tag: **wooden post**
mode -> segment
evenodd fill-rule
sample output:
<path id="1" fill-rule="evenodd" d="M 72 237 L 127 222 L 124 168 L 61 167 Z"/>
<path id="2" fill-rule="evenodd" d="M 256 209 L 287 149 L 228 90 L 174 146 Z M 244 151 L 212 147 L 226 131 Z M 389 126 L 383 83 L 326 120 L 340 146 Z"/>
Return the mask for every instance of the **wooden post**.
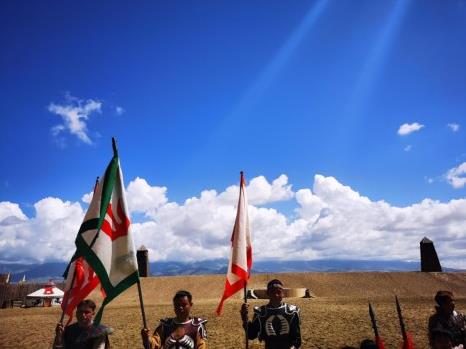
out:
<path id="1" fill-rule="evenodd" d="M 245 348 L 247 349 L 249 348 L 248 333 L 248 321 L 246 321 L 246 326 L 244 327 L 245 333 Z M 247 303 L 247 283 L 245 283 L 244 288 L 244 302 Z"/>
<path id="2" fill-rule="evenodd" d="M 146 318 L 144 306 L 143 302 L 142 291 L 139 278 L 138 277 L 137 284 L 138 292 L 140 304 L 141 312 L 143 322 L 143 326 L 146 330 L 148 328 Z M 143 343 L 145 349 L 150 349 L 150 345 L 149 341 L 145 341 L 147 342 Z"/>

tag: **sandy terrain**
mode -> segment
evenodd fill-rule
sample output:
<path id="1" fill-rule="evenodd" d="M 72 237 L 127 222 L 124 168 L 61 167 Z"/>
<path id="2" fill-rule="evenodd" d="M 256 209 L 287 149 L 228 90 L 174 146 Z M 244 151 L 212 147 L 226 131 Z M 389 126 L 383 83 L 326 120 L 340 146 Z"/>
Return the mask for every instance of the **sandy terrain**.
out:
<path id="1" fill-rule="evenodd" d="M 254 275 L 250 284 L 251 288 L 264 286 L 268 280 L 278 276 L 288 287 L 305 287 L 311 289 L 317 298 L 286 300 L 301 307 L 302 321 L 303 348 L 340 348 L 345 345 L 355 346 L 364 338 L 373 336 L 367 309 L 368 299 L 372 302 L 378 317 L 380 332 L 385 340 L 386 348 L 399 348 L 400 335 L 393 295 L 397 294 L 401 302 L 407 327 L 412 333 L 418 349 L 427 348 L 425 329 L 428 317 L 433 311 L 433 296 L 438 289 L 447 289 L 453 291 L 457 297 L 457 309 L 466 312 L 466 273 L 322 273 L 266 274 Z M 193 315 L 208 318 L 209 347 L 213 349 L 231 349 L 244 347 L 244 335 L 240 326 L 239 309 L 241 302 L 239 298 L 227 300 L 222 317 L 215 317 L 214 311 L 223 289 L 225 275 L 209 276 L 191 276 L 147 278 L 142 280 L 142 284 L 147 320 L 150 327 L 154 328 L 160 318 L 172 315 L 171 298 L 177 289 L 187 289 L 193 293 L 194 301 Z M 60 308 L 36 308 L 24 309 L 0 309 L 0 348 L 49 348 L 53 338 L 54 327 L 60 316 Z M 114 328 L 116 332 L 111 336 L 112 348 L 142 348 L 139 333 L 142 323 L 136 287 L 132 287 L 109 305 L 104 313 L 103 322 Z M 257 342 L 250 342 L 250 349 L 264 348 Z M 250 304 L 263 304 L 263 300 L 253 300 Z M 97 300 L 100 296 L 94 293 L 93 298 Z"/>

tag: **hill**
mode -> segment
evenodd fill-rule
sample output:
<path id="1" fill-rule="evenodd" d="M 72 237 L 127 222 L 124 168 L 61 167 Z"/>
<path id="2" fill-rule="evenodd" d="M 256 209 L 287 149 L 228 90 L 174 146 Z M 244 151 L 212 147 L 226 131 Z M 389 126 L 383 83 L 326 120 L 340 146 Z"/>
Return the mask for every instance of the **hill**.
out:
<path id="1" fill-rule="evenodd" d="M 249 287 L 263 287 L 271 278 L 279 278 L 289 287 L 309 287 L 317 297 L 308 299 L 287 299 L 301 308 L 303 348 L 337 349 L 347 345 L 357 346 L 361 339 L 373 337 L 366 303 L 371 300 L 377 315 L 380 332 L 385 340 L 386 348 L 398 348 L 401 340 L 394 301 L 394 293 L 399 296 L 407 328 L 411 331 L 417 348 L 428 348 L 426 329 L 427 319 L 433 312 L 433 296 L 438 289 L 452 290 L 457 296 L 457 309 L 466 310 L 466 273 L 376 272 L 358 272 L 354 273 L 269 273 L 253 275 Z M 215 317 L 214 311 L 223 290 L 225 275 L 199 275 L 201 276 L 149 277 L 141 280 L 148 326 L 154 329 L 160 318 L 173 315 L 171 300 L 173 293 L 180 289 L 190 290 L 194 297 L 193 314 L 208 319 L 209 349 L 236 349 L 244 347 L 244 339 L 239 317 L 240 296 L 227 300 L 222 317 Z M 35 308 L 23 309 L 0 309 L 0 347 L 4 349 L 22 347 L 49 348 L 53 337 L 54 327 L 60 316 L 59 308 Z M 111 338 L 112 348 L 121 349 L 142 347 L 139 332 L 142 325 L 137 289 L 133 286 L 109 304 L 104 313 L 103 322 L 113 327 L 115 331 Z M 257 342 L 250 342 L 250 349 L 264 348 Z M 96 300 L 100 299 L 100 292 L 96 291 L 90 296 Z M 264 304 L 263 300 L 251 300 L 251 305 Z"/>
<path id="2" fill-rule="evenodd" d="M 253 273 L 302 272 L 347 272 L 362 271 L 366 272 L 371 271 L 415 271 L 420 270 L 420 266 L 419 262 L 415 262 L 380 260 L 371 261 L 365 260 L 341 260 L 327 259 L 325 260 L 299 260 L 281 261 L 277 260 L 255 261 L 253 267 Z M 229 260 L 223 259 L 208 260 L 191 262 L 163 261 L 149 263 L 151 276 L 199 275 L 225 274 Z M 50 279 L 59 280 L 67 266 L 67 263 L 61 262 L 54 263 L 32 264 L 12 264 L 0 263 L 0 273 L 11 273 L 13 282 L 19 281 L 25 276 L 27 280 L 41 282 Z M 445 267 L 443 271 L 457 271 Z"/>

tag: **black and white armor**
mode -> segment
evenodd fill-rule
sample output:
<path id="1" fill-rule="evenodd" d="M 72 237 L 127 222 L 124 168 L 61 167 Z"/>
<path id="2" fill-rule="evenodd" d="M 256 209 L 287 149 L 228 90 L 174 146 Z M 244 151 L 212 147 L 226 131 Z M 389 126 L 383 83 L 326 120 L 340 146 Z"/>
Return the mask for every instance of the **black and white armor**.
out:
<path id="1" fill-rule="evenodd" d="M 299 349 L 301 344 L 300 325 L 299 313 L 300 309 L 297 306 L 285 303 L 283 303 L 278 307 L 273 307 L 270 305 L 266 305 L 254 308 L 254 316 L 253 320 L 248 327 L 248 337 L 251 339 L 257 338 L 261 341 L 264 341 L 267 349 L 289 349 L 292 345 Z"/>

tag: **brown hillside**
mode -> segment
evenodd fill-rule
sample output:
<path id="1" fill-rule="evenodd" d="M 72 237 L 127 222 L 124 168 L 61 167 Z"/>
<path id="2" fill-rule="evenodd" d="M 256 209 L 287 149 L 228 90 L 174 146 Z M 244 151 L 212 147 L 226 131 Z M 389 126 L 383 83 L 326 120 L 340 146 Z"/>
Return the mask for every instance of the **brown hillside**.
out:
<path id="1" fill-rule="evenodd" d="M 272 278 L 279 278 L 289 287 L 306 287 L 312 290 L 316 298 L 286 300 L 301 307 L 303 349 L 313 348 L 330 349 L 340 348 L 345 345 L 357 346 L 363 338 L 371 338 L 372 334 L 367 306 L 368 299 L 373 303 L 378 319 L 380 332 L 385 340 L 386 348 L 399 348 L 400 340 L 399 327 L 393 297 L 395 293 L 399 296 L 407 327 L 412 333 L 418 349 L 427 349 L 426 330 L 427 319 L 433 311 L 433 295 L 439 289 L 449 289 L 457 295 L 457 309 L 466 311 L 466 273 L 313 273 L 267 274 L 253 275 L 250 287 L 262 287 Z M 187 289 L 193 293 L 194 301 L 193 315 L 208 318 L 209 349 L 231 349 L 244 348 L 244 336 L 240 327 L 239 310 L 242 301 L 238 298 L 226 301 L 223 316 L 217 317 L 213 314 L 223 290 L 225 275 L 203 276 L 152 277 L 141 279 L 149 328 L 154 328 L 161 317 L 172 316 L 171 298 L 176 290 Z M 20 347 L 49 348 L 53 337 L 54 327 L 60 316 L 60 308 L 37 308 L 23 309 L 0 309 L 0 348 L 16 348 Z M 142 348 L 139 333 L 142 323 L 136 287 L 132 287 L 110 304 L 105 311 L 103 321 L 115 329 L 115 333 L 111 336 L 112 348 Z M 250 342 L 250 349 L 264 348 L 257 342 Z M 251 305 L 264 304 L 264 300 L 252 300 Z M 97 292 L 91 296 L 96 300 L 101 298 Z"/>
<path id="2" fill-rule="evenodd" d="M 318 297 L 350 297 L 355 298 L 388 297 L 396 294 L 401 297 L 431 297 L 438 289 L 449 289 L 459 297 L 466 297 L 466 273 L 432 273 L 410 272 L 359 272 L 355 273 L 297 273 L 259 274 L 253 275 L 248 288 L 260 288 L 265 286 L 268 281 L 274 278 L 278 278 L 283 281 L 286 286 L 292 288 L 298 287 L 309 288 Z M 156 277 L 142 278 L 141 280 L 145 304 L 170 303 L 173 295 L 178 289 L 185 289 L 190 291 L 196 300 L 214 300 L 219 299 L 223 291 L 225 275 L 208 275 L 204 276 L 190 276 Z M 136 295 L 137 289 L 133 288 L 125 293 L 122 297 L 116 300 L 120 304 L 130 304 L 137 301 Z"/>

